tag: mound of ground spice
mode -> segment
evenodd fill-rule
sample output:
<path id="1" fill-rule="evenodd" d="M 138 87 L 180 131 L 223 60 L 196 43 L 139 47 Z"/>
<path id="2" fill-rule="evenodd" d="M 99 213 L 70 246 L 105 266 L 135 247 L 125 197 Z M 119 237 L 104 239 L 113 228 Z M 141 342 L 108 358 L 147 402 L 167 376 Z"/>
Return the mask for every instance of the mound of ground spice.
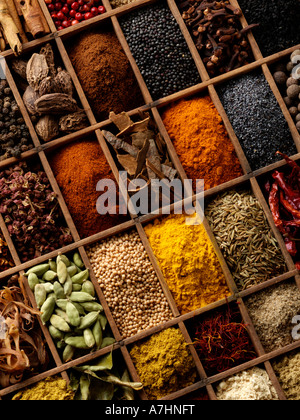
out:
<path id="1" fill-rule="evenodd" d="M 98 30 L 85 32 L 72 39 L 72 43 L 68 49 L 68 53 L 82 87 L 96 118 L 100 121 L 108 119 L 110 110 L 117 113 L 134 109 L 144 104 L 144 101 L 134 74 L 129 62 L 115 34 L 112 30 Z"/>
<path id="2" fill-rule="evenodd" d="M 142 383 L 143 383 L 145 392 L 150 400 L 156 400 L 192 385 L 196 380 L 197 375 L 194 362 L 191 354 L 180 330 L 175 328 L 169 328 L 159 333 L 155 334 L 145 341 L 135 344 L 130 353 L 132 359 Z"/>
<path id="3" fill-rule="evenodd" d="M 56 376 L 58 377 L 49 377 L 37 383 L 31 387 L 26 388 L 15 394 L 12 400 L 73 400 L 74 396 L 73 392 L 67 385 L 66 381 L 62 377 Z"/>
<path id="4" fill-rule="evenodd" d="M 273 286 L 251 296 L 245 300 L 246 306 L 257 334 L 266 352 L 270 352 L 277 349 L 285 347 L 293 342 L 292 332 L 293 326 L 292 321 L 295 316 L 300 313 L 300 293 L 298 287 L 295 282 L 285 282 L 278 285 Z"/>
<path id="5" fill-rule="evenodd" d="M 96 204 L 101 193 L 96 191 L 97 183 L 102 179 L 109 179 L 114 180 L 113 174 L 109 165 L 97 141 L 95 140 L 81 140 L 58 149 L 48 157 L 55 176 L 79 234 L 82 238 L 87 237 L 110 228 L 126 220 L 126 216 L 118 216 L 118 206 L 115 215 L 100 215 L 97 211 Z"/>
<path id="6" fill-rule="evenodd" d="M 186 215 L 171 215 L 161 220 L 155 220 L 154 224 L 145 225 L 145 231 L 147 235 L 151 246 L 179 310 L 182 314 L 190 312 L 222 299 L 230 295 L 230 292 L 226 284 L 226 280 L 213 246 L 202 224 L 196 225 L 188 225 Z"/>
<path id="7" fill-rule="evenodd" d="M 204 96 L 186 100 L 182 100 L 171 105 L 163 111 L 162 118 L 165 126 L 171 139 L 185 171 L 190 180 L 204 179 L 204 184 L 205 190 L 209 189 L 243 175 L 243 172 L 234 148 L 223 123 L 222 119 L 209 96 Z"/>
<path id="8" fill-rule="evenodd" d="M 281 386 L 288 400 L 295 400 L 295 401 L 300 399 L 300 352 L 293 352 L 288 354 L 273 362 L 272 366 L 277 376 Z"/>

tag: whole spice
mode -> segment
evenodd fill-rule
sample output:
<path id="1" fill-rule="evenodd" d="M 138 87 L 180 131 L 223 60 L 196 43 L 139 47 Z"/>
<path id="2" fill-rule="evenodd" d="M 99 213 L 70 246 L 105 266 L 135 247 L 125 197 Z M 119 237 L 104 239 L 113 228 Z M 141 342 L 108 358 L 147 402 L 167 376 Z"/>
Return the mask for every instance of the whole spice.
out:
<path id="1" fill-rule="evenodd" d="M 114 32 L 111 29 L 105 30 L 85 31 L 74 38 L 68 48 L 69 56 L 87 98 L 96 118 L 101 121 L 107 119 L 111 111 L 117 113 L 137 108 L 143 104 L 144 102 L 134 74 L 127 58 Z"/>
<path id="2" fill-rule="evenodd" d="M 299 400 L 300 396 L 300 374 L 299 369 L 300 363 L 300 356 L 299 352 L 292 352 L 276 360 L 271 364 L 277 376 L 281 386 L 288 400 Z"/>
<path id="3" fill-rule="evenodd" d="M 196 381 L 197 375 L 194 362 L 180 330 L 174 328 L 170 328 L 159 333 L 155 334 L 145 341 L 135 344 L 130 351 L 130 355 L 149 399 L 154 401 L 193 384 Z"/>
<path id="4" fill-rule="evenodd" d="M 12 277 L 8 281 L 7 286 L 0 290 L 0 371 L 0 388 L 5 388 L 21 381 L 25 378 L 42 372 L 47 368 L 48 362 L 48 356 L 45 347 L 43 336 L 38 326 L 36 316 L 39 312 L 35 311 L 29 304 L 21 278 L 17 275 Z"/>
<path id="5" fill-rule="evenodd" d="M 50 377 L 45 379 L 30 387 L 24 389 L 15 394 L 12 400 L 25 400 L 30 401 L 37 400 L 35 401 L 45 400 L 43 401 L 50 400 L 52 401 L 57 400 L 73 400 L 74 394 L 72 390 L 68 386 L 66 381 L 62 378 L 58 376 Z"/>
<path id="6" fill-rule="evenodd" d="M 69 257 L 60 253 L 55 261 L 51 260 L 46 263 L 32 267 L 25 274 L 28 278 L 28 284 L 34 294 L 36 303 L 40 310 L 42 323 L 48 327 L 49 332 L 62 356 L 63 363 L 65 363 L 85 353 L 98 350 L 116 342 L 106 330 L 107 320 L 103 312 L 103 308 L 96 300 L 95 288 L 89 277 L 89 270 L 85 268 L 79 254 L 76 252 Z"/>
<path id="7" fill-rule="evenodd" d="M 239 4 L 249 24 L 256 23 L 260 24 L 259 28 L 255 29 L 254 36 L 264 56 L 271 55 L 291 47 L 300 43 L 299 25 L 300 13 L 300 5 L 298 0 L 279 0 L 275 2 L 266 0 L 239 0 Z"/>
<path id="8" fill-rule="evenodd" d="M 254 367 L 246 371 L 241 372 L 222 381 L 217 387 L 217 398 L 220 400 L 277 400 L 279 399 L 275 389 L 266 371 L 259 367 Z"/>
<path id="9" fill-rule="evenodd" d="M 163 111 L 162 116 L 163 122 L 173 143 L 188 178 L 193 180 L 195 189 L 195 180 L 200 179 L 204 179 L 204 187 L 207 190 L 235 178 L 243 175 L 241 167 L 233 146 L 227 133 L 221 118 L 209 96 L 205 96 L 197 98 L 182 100 L 169 106 Z"/>
<path id="10" fill-rule="evenodd" d="M 66 70 L 56 66 L 53 50 L 49 42 L 41 48 L 39 53 L 33 53 L 28 62 L 21 60 L 14 60 L 12 64 L 13 69 L 21 78 L 20 89 L 24 90 L 23 100 L 32 120 L 35 125 L 36 131 L 40 138 L 46 142 L 58 137 L 62 133 L 70 133 L 86 127 L 88 122 L 85 111 L 80 109 L 77 102 L 73 96 L 75 92 L 71 76 Z M 79 125 L 75 120 L 74 114 L 81 116 Z M 26 70 L 24 75 L 24 68 L 26 65 Z M 65 119 L 61 120 L 62 116 Z"/>
<path id="11" fill-rule="evenodd" d="M 166 298 L 163 293 L 161 286 L 144 247 L 138 233 L 134 231 L 107 239 L 99 244 L 92 245 L 87 251 L 94 272 L 112 313 L 115 322 L 122 336 L 126 338 L 136 334 L 144 330 L 161 324 L 171 319 L 172 315 Z"/>
<path id="12" fill-rule="evenodd" d="M 244 191 L 229 191 L 219 195 L 208 204 L 205 211 L 206 216 L 239 290 L 243 290 L 282 274 L 286 271 L 285 261 L 278 244 L 267 221 L 266 217 L 260 204 L 251 191 L 246 190 Z"/>
<path id="13" fill-rule="evenodd" d="M 230 81 L 217 89 L 222 103 L 249 162 L 252 169 L 256 170 L 273 163 L 280 158 L 275 154 L 278 150 L 290 156 L 296 154 L 297 150 L 285 119 L 273 93 L 263 74 L 254 72 Z"/>
<path id="14" fill-rule="evenodd" d="M 66 226 L 61 212 L 55 194 L 52 190 L 46 175 L 40 168 L 30 170 L 26 163 L 20 161 L 19 165 L 0 172 L 0 193 L 1 201 L 0 212 L 3 216 L 9 232 L 15 244 L 18 253 L 22 262 L 24 262 L 60 248 L 72 242 L 72 238 L 69 230 Z"/>
<path id="15" fill-rule="evenodd" d="M 96 191 L 97 183 L 102 179 L 107 179 L 114 180 L 113 174 L 107 161 L 97 141 L 95 140 L 81 140 L 63 147 L 54 152 L 48 157 L 53 171 L 75 224 L 81 237 L 87 237 L 110 228 L 129 219 L 125 216 L 119 215 L 119 211 L 118 206 L 112 210 L 112 214 L 100 215 L 97 211 L 96 204 L 101 193 Z"/>
<path id="16" fill-rule="evenodd" d="M 87 1 L 83 3 L 79 1 L 74 0 L 70 0 L 66 3 L 56 2 L 56 0 L 44 0 L 47 6 L 55 25 L 58 30 L 62 30 L 64 29 L 78 24 L 82 21 L 88 20 L 94 17 L 102 14 L 106 12 L 105 8 L 102 4 L 101 0 L 97 0 Z"/>
<path id="17" fill-rule="evenodd" d="M 91 364 L 86 364 L 82 366 L 78 366 L 72 369 L 71 374 L 70 386 L 75 393 L 74 400 L 135 400 L 135 391 L 141 390 L 144 386 L 139 382 L 131 382 L 127 368 L 118 359 L 116 364 L 113 359 L 113 353 L 110 353 L 102 357 Z"/>
<path id="18" fill-rule="evenodd" d="M 300 91 L 299 80 L 298 76 L 297 71 L 299 64 L 300 58 L 300 50 L 296 49 L 291 55 L 287 63 L 281 62 L 276 64 L 274 68 L 273 76 L 283 97 L 286 104 L 299 132 L 300 132 L 300 96 L 299 98 Z"/>
<path id="19" fill-rule="evenodd" d="M 224 275 L 212 244 L 209 239 L 203 225 L 190 225 L 186 223 L 187 216 L 183 215 L 171 215 L 161 220 L 157 220 L 152 224 L 145 226 L 145 231 L 147 235 L 151 246 L 179 310 L 183 314 L 200 308 L 224 298 L 230 295 Z"/>
<path id="20" fill-rule="evenodd" d="M 8 247 L 1 233 L 0 235 L 0 272 L 6 271 L 8 269 L 14 266 L 14 263 L 9 251 Z"/>
<path id="21" fill-rule="evenodd" d="M 250 45 L 246 35 L 257 25 L 253 25 L 243 28 L 240 22 L 241 10 L 231 5 L 229 1 L 215 2 L 208 3 L 206 0 L 193 1 L 179 0 L 178 4 L 185 22 L 193 38 L 209 74 L 213 76 L 226 73 L 254 61 Z"/>
<path id="22" fill-rule="evenodd" d="M 28 151 L 34 147 L 32 143 L 30 135 L 21 113 L 10 88 L 6 80 L 1 80 L 0 83 L 0 161 L 4 160 L 11 157 L 19 157 L 24 152 Z"/>
<path id="23" fill-rule="evenodd" d="M 195 347 L 206 373 L 210 376 L 225 371 L 257 357 L 247 331 L 246 326 L 241 320 L 240 312 L 235 308 L 228 307 L 226 311 L 218 311 L 206 317 L 202 318 L 200 322 L 195 320 L 192 327 L 193 331 L 193 343 Z"/>
<path id="24" fill-rule="evenodd" d="M 180 29 L 166 2 L 163 2 L 140 9 L 120 18 L 120 24 L 136 62 L 153 99 L 155 100 L 167 96 L 201 82 L 196 66 Z"/>
<path id="25" fill-rule="evenodd" d="M 285 282 L 266 289 L 246 299 L 245 303 L 253 324 L 261 342 L 267 352 L 282 348 L 293 342 L 292 332 L 293 326 L 292 321 L 293 317 L 300 313 L 300 293 L 297 285 L 293 282 Z"/>
<path id="26" fill-rule="evenodd" d="M 299 180 L 300 168 L 298 164 L 282 153 L 278 152 L 279 155 L 285 159 L 288 165 L 288 171 L 274 171 L 272 174 L 272 178 L 265 183 L 265 190 L 267 194 L 270 208 L 276 226 L 283 236 L 288 251 L 295 260 L 297 268 L 300 268 L 298 240 L 299 238 L 300 216 L 300 187 Z"/>

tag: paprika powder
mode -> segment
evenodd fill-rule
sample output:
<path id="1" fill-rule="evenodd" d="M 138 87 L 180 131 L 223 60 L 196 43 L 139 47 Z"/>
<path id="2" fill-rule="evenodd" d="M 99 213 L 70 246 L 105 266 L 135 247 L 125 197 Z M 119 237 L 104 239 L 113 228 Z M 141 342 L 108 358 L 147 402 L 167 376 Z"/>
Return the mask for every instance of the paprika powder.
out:
<path id="1" fill-rule="evenodd" d="M 115 180 L 111 169 L 97 141 L 98 140 L 83 140 L 75 142 L 55 151 L 49 158 L 50 164 L 79 234 L 83 238 L 90 236 L 110 228 L 129 219 L 125 216 L 119 216 L 119 212 L 117 207 L 115 214 L 100 215 L 97 211 L 96 204 L 101 193 L 96 191 L 97 183 L 102 179 L 108 179 Z"/>
<path id="2" fill-rule="evenodd" d="M 209 95 L 190 99 L 185 99 L 170 105 L 162 114 L 162 119 L 175 148 L 184 169 L 189 179 L 193 179 L 195 188 L 195 179 L 204 179 L 205 190 L 209 189 L 243 175 L 242 169 L 235 151 L 222 120 Z"/>

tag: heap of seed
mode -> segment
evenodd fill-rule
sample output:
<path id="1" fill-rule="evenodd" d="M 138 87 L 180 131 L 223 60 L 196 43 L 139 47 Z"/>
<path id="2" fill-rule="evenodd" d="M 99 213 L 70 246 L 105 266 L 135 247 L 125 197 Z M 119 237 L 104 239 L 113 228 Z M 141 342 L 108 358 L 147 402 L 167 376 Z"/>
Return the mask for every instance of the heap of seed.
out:
<path id="1" fill-rule="evenodd" d="M 219 195 L 207 206 L 205 213 L 219 246 L 230 269 L 239 290 L 244 290 L 286 272 L 285 262 L 277 242 L 270 228 L 260 203 L 250 191 L 230 191 Z"/>
<path id="2" fill-rule="evenodd" d="M 270 87 L 263 74 L 254 72 L 232 80 L 218 88 L 218 92 L 222 103 L 252 169 L 256 170 L 273 163 L 281 159 L 275 152 L 280 151 L 290 156 L 297 153 L 297 151 L 287 123 L 276 99 Z"/>
<path id="3" fill-rule="evenodd" d="M 137 232 L 130 232 L 110 238 L 92 246 L 88 250 L 88 256 L 90 260 L 95 274 L 97 278 L 121 335 L 125 338 L 132 336 L 142 331 L 158 325 L 171 319 L 172 315 L 166 298 L 161 287 L 158 279 L 141 240 Z"/>
<path id="4" fill-rule="evenodd" d="M 149 90 L 154 100 L 167 96 L 196 84 L 201 81 L 196 67 L 185 40 L 179 27 L 167 4 L 164 0 L 160 4 L 140 9 L 121 18 L 120 23 L 129 46 Z"/>

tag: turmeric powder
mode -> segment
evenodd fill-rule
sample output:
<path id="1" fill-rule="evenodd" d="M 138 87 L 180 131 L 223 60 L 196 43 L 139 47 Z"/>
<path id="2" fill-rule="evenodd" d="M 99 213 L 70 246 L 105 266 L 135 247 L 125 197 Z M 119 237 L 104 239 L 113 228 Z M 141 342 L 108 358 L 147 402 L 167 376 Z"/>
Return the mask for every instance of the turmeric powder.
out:
<path id="1" fill-rule="evenodd" d="M 242 169 L 235 151 L 222 120 L 209 95 L 176 102 L 165 109 L 162 115 L 163 122 L 166 128 L 188 178 L 193 180 L 195 189 L 195 179 L 204 179 L 204 186 L 206 190 L 214 187 L 243 175 Z"/>
<path id="2" fill-rule="evenodd" d="M 161 220 L 155 220 L 154 224 L 150 224 L 144 227 L 154 253 L 157 259 L 163 274 L 176 303 L 179 311 L 183 314 L 190 312 L 222 299 L 230 295 L 224 275 L 212 244 L 208 237 L 203 224 L 199 225 L 188 225 L 186 222 L 186 215 L 171 215 Z"/>
<path id="3" fill-rule="evenodd" d="M 197 375 L 193 359 L 180 330 L 175 328 L 169 328 L 159 333 L 155 334 L 143 342 L 135 344 L 130 353 L 133 362 L 143 384 L 145 392 L 150 400 L 157 400 L 179 390 L 183 389 L 195 383 Z"/>
<path id="4" fill-rule="evenodd" d="M 49 377 L 37 383 L 31 387 L 26 388 L 15 394 L 12 400 L 73 400 L 74 396 L 74 392 L 69 388 L 66 381 L 62 377 L 56 376 L 58 377 Z"/>

